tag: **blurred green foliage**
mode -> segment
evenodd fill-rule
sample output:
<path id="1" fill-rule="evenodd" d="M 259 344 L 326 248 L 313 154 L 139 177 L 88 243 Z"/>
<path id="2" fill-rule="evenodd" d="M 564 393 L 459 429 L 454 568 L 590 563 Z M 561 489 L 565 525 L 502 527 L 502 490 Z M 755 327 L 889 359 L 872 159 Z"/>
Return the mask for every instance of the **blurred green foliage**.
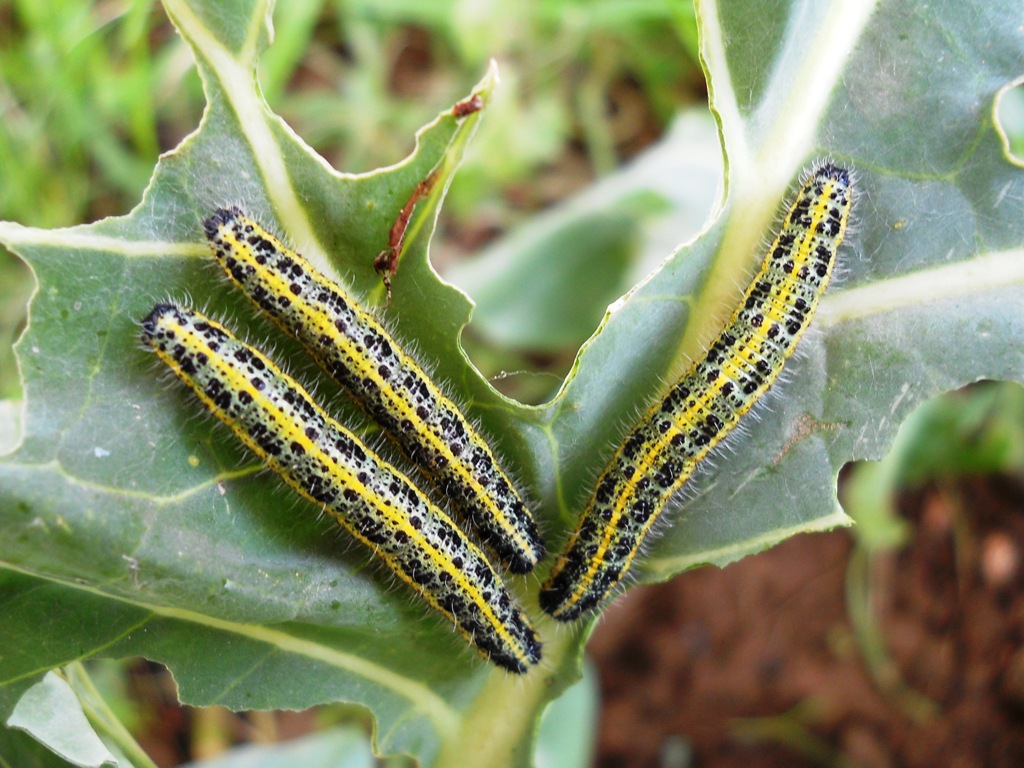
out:
<path id="1" fill-rule="evenodd" d="M 863 659 L 880 690 L 912 719 L 921 723 L 937 714 L 936 705 L 904 682 L 888 648 L 878 612 L 879 569 L 885 569 L 886 556 L 910 543 L 912 528 L 899 511 L 900 496 L 927 485 L 947 486 L 967 476 L 1004 474 L 1024 478 L 1024 388 L 1015 383 L 986 381 L 931 400 L 916 410 L 903 424 L 890 452 L 879 462 L 860 462 L 851 467 L 842 486 L 843 506 L 857 524 L 851 530 L 856 543 L 846 573 L 846 607 Z"/>
<path id="2" fill-rule="evenodd" d="M 358 173 L 396 162 L 411 150 L 414 132 L 479 78 L 492 57 L 499 61 L 504 82 L 446 204 L 445 219 L 486 233 L 512 225 L 522 214 L 582 186 L 654 140 L 681 105 L 704 102 L 704 80 L 698 65 L 695 15 L 690 3 L 661 0 L 563 0 L 509 4 L 495 2 L 339 0 L 288 0 L 274 8 L 275 43 L 261 59 L 259 79 L 270 106 L 337 168 Z M 0 218 L 38 227 L 68 226 L 128 212 L 139 200 L 160 152 L 172 149 L 197 125 L 205 102 L 190 53 L 155 0 L 9 0 L 0 3 L 0 166 L 5 170 L 0 192 Z M 21 394 L 11 346 L 21 329 L 32 281 L 20 260 L 0 255 L 0 399 L 16 399 Z"/>
<path id="3" fill-rule="evenodd" d="M 889 454 L 881 462 L 860 462 L 852 468 L 844 484 L 843 503 L 846 510 L 858 523 L 852 530 L 860 545 L 869 551 L 881 551 L 903 544 L 907 528 L 897 510 L 899 493 L 931 483 L 951 482 L 969 475 L 1009 474 L 1024 476 L 1024 388 L 1012 382 L 983 382 L 971 387 L 936 398 L 922 406 L 905 421 Z"/>
<path id="4" fill-rule="evenodd" d="M 655 0 L 534 1 L 515 5 L 437 0 L 385 3 L 374 0 L 291 0 L 274 7 L 275 43 L 262 58 L 259 79 L 267 100 L 300 134 L 338 167 L 359 172 L 398 161 L 411 147 L 413 132 L 480 77 L 491 57 L 503 66 L 506 113 L 490 120 L 482 141 L 500 153 L 481 150 L 473 176 L 490 190 L 529 179 L 539 165 L 553 162 L 576 146 L 583 146 L 594 173 L 609 171 L 620 158 L 653 139 L 682 103 L 703 100 L 703 78 L 697 65 L 695 18 L 690 4 Z M 76 0 L 11 0 L 0 3 L 0 99 L 5 123 L 0 135 L 0 162 L 7 171 L 0 193 L 0 218 L 35 226 L 69 225 L 127 211 L 140 196 L 160 151 L 174 147 L 197 123 L 203 107 L 203 95 L 189 53 L 154 0 L 82 3 Z M 477 200 L 481 188 L 463 193 L 463 201 Z"/>

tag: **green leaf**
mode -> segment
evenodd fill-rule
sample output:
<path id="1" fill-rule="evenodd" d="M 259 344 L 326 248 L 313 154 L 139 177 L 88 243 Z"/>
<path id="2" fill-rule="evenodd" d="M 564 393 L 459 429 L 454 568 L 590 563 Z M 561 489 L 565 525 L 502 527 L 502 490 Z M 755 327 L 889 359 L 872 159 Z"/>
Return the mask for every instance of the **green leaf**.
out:
<path id="1" fill-rule="evenodd" d="M 117 761 L 89 724 L 71 687 L 55 673 L 50 672 L 39 682 L 29 688 L 21 698 L 6 723 L 8 727 L 18 729 L 32 735 L 35 739 L 72 764 L 84 768 L 98 768 L 103 765 L 117 765 Z"/>
<path id="2" fill-rule="evenodd" d="M 553 552 L 565 542 L 594 478 L 641 408 L 655 399 L 717 333 L 752 273 L 786 191 L 813 159 L 828 155 L 857 169 L 856 230 L 843 254 L 845 277 L 830 293 L 777 394 L 692 488 L 636 570 L 643 580 L 663 579 L 702 563 L 724 564 L 798 533 L 847 523 L 834 495 L 837 472 L 849 459 L 881 456 L 905 415 L 924 399 L 983 377 L 1024 380 L 1022 285 L 1024 281 L 1024 174 L 1010 159 L 992 118 L 999 93 L 1018 75 L 1024 52 L 1016 2 L 776 4 L 760 15 L 738 0 L 698 4 L 701 49 L 726 158 L 724 192 L 705 231 L 617 302 L 582 349 L 566 382 L 552 402 L 530 409 L 500 397 L 464 358 L 457 342 L 471 303 L 432 273 L 426 253 L 440 199 L 479 115 L 458 122 L 447 111 L 420 132 L 413 155 L 394 166 L 354 177 L 333 172 L 265 108 L 254 79 L 255 62 L 268 41 L 267 4 L 166 1 L 165 7 L 195 54 L 210 104 L 198 131 L 160 161 L 141 205 L 127 217 L 55 232 L 0 224 L 0 241 L 31 264 L 39 286 L 18 352 L 24 387 L 23 440 L 0 464 L 0 700 L 4 714 L 46 669 L 93 656 L 142 655 L 168 664 L 185 702 L 245 708 L 297 708 L 339 699 L 362 703 L 376 716 L 376 749 L 414 754 L 426 765 L 460 765 L 469 753 L 482 765 L 529 765 L 538 714 L 575 678 L 589 625 L 559 628 L 536 611 L 537 577 L 512 581 L 545 640 L 543 665 L 521 680 L 489 667 L 463 648 L 457 637 L 334 535 L 307 504 L 296 502 L 176 388 L 162 387 L 137 342 L 137 323 L 160 298 L 189 296 L 286 362 L 350 423 L 366 425 L 294 347 L 259 319 L 209 265 L 199 223 L 215 206 L 241 204 L 343 280 L 419 350 L 492 436 L 529 491 Z M 418 182 L 440 163 L 444 184 L 417 209 L 389 307 L 371 265 L 397 212 Z M 476 89 L 487 100 L 494 83 L 490 73 Z"/>
<path id="3" fill-rule="evenodd" d="M 539 768 L 585 768 L 592 765 L 595 741 L 595 731 L 598 721 L 599 688 L 596 671 L 593 665 L 584 663 L 581 680 L 566 690 L 563 696 L 552 703 L 545 713 L 539 728 L 536 762 Z"/>
<path id="4" fill-rule="evenodd" d="M 0 768 L 69 768 L 72 764 L 62 759 L 47 747 L 42 744 L 23 731 L 4 728 L 0 728 Z"/>
<path id="5" fill-rule="evenodd" d="M 800 531 L 825 529 L 847 521 L 835 502 L 835 481 L 839 468 L 849 459 L 879 456 L 886 449 L 905 414 L 925 399 L 983 377 L 1021 379 L 1024 361 L 1017 339 L 1024 317 L 1017 295 L 1024 273 L 1023 173 L 1009 160 L 992 118 L 996 98 L 1018 72 L 1022 44 L 1008 4 L 985 4 L 979 24 L 958 22 L 963 4 L 931 5 L 926 20 L 905 21 L 900 3 L 777 6 L 777 17 L 750 19 L 749 5 L 726 2 L 699 6 L 712 103 L 722 129 L 727 162 L 726 193 L 720 212 L 706 233 L 614 307 L 576 362 L 575 375 L 544 414 L 552 445 L 564 446 L 556 478 L 563 515 L 555 529 L 568 531 L 580 506 L 578 493 L 620 439 L 640 403 L 650 402 L 717 333 L 751 274 L 786 188 L 813 159 L 828 155 L 857 169 L 856 228 L 842 256 L 843 277 L 825 300 L 810 335 L 769 404 L 694 486 L 641 567 L 644 580 L 661 580 L 700 563 L 725 564 Z M 930 63 L 955 53 L 964 66 L 937 75 Z M 919 72 L 934 79 L 925 90 Z"/>

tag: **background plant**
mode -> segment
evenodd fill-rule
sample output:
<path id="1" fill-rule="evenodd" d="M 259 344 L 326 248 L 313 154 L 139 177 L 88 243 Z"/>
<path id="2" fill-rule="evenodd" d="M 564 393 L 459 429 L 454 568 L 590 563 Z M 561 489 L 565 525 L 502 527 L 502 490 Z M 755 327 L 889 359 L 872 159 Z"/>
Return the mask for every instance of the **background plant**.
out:
<path id="1" fill-rule="evenodd" d="M 834 477 L 843 460 L 880 454 L 907 410 L 926 396 L 983 375 L 1020 379 L 1020 354 L 1008 344 L 1022 318 L 1011 297 L 1019 235 L 1020 172 L 1010 166 L 992 122 L 993 95 L 1010 81 L 1020 45 L 994 6 L 960 30 L 951 6 L 908 26 L 895 2 L 845 17 L 835 8 L 786 8 L 752 25 L 737 6 L 703 5 L 707 60 L 729 159 L 730 189 L 707 233 L 637 291 L 591 342 L 558 399 L 541 409 L 525 410 L 497 398 L 458 356 L 453 339 L 466 309 L 458 298 L 444 293 L 441 328 L 425 330 L 420 319 L 430 302 L 398 297 L 395 323 L 442 362 L 456 389 L 472 401 L 533 488 L 551 530 L 565 532 L 588 479 L 627 418 L 713 330 L 789 181 L 809 153 L 830 150 L 862 171 L 861 246 L 850 258 L 850 280 L 827 309 L 819 338 L 793 375 L 807 387 L 779 402 L 728 460 L 731 477 L 716 476 L 697 492 L 647 563 L 647 578 L 662 578 L 699 562 L 726 562 L 793 532 L 836 524 Z M 31 383 L 26 439 L 6 470 L 4 494 L 8 606 L 20 607 L 7 631 L 26 634 L 39 618 L 24 609 L 28 601 L 74 620 L 101 615 L 106 633 L 119 621 L 144 623 L 161 648 L 129 633 L 101 654 L 141 653 L 171 662 L 187 699 L 209 702 L 228 687 L 231 706 L 303 706 L 363 688 L 366 674 L 339 679 L 307 667 L 318 683 L 297 697 L 283 690 L 283 667 L 256 686 L 229 670 L 205 670 L 193 665 L 204 656 L 182 638 L 217 649 L 229 642 L 239 662 L 258 659 L 269 637 L 236 632 L 237 618 L 285 628 L 269 645 L 308 660 L 310 647 L 361 656 L 358 625 L 338 626 L 330 605 L 308 607 L 318 584 L 293 578 L 296 561 L 324 568 L 358 590 L 334 589 L 335 599 L 377 604 L 397 628 L 420 618 L 400 598 L 351 581 L 355 560 L 337 559 L 315 530 L 279 529 L 304 552 L 281 568 L 270 591 L 236 569 L 177 583 L 173 549 L 141 559 L 101 526 L 70 524 L 77 540 L 64 539 L 60 524 L 83 500 L 58 488 L 70 478 L 118 490 L 97 507 L 128 526 L 142 520 L 149 492 L 131 488 L 142 466 L 89 468 L 110 446 L 94 442 L 109 407 L 132 393 L 136 378 L 110 386 L 100 361 L 130 359 L 125 321 L 138 314 L 118 292 L 93 289 L 97 273 L 118 288 L 120 279 L 137 292 L 200 284 L 188 261 L 154 258 L 151 244 L 176 243 L 180 258 L 198 254 L 187 216 L 167 220 L 165 210 L 189 210 L 209 169 L 186 154 L 150 192 L 149 204 L 129 220 L 108 222 L 87 233 L 113 236 L 129 244 L 102 263 L 74 254 L 70 242 L 8 228 L 6 240 L 33 261 L 42 287 L 23 352 L 42 341 L 42 358 L 22 358 L 22 372 Z M 444 762 L 499 707 L 518 701 L 519 720 L 491 748 L 496 764 L 524 758 L 529 724 L 546 696 L 527 685 L 515 689 L 457 654 L 411 696 L 391 698 L 376 672 L 362 700 L 375 710 L 386 750 L 409 750 Z M 429 128 L 413 164 L 320 192 L 311 209 L 326 231 L 301 233 L 349 251 L 371 250 L 402 193 L 438 156 L 456 157 L 444 121 Z M 956 101 L 937 113 L 924 51 L 934 56 L 934 33 L 957 27 L 967 51 L 986 41 L 985 77 L 967 78 L 978 102 Z M 192 425 L 163 450 L 188 460 L 197 444 L 215 476 L 231 477 L 242 458 L 206 424 Z M 546 112 L 501 115 L 496 96 L 486 120 L 530 135 L 534 155 L 515 161 L 521 173 L 558 154 L 543 155 Z M 74 658 L 54 640 L 71 638 L 48 621 L 47 643 L 6 656 L 20 671 Z M 573 676 L 578 639 L 552 632 L 548 639 L 552 693 Z M 377 215 L 360 218 L 366 231 L 341 236 L 335 198 L 354 208 L 369 199 L 382 201 Z M 301 51 L 317 9 L 311 4 L 293 28 L 281 24 L 274 50 Z M 279 134 L 296 185 L 324 184 L 321 171 Z M 415 719 L 415 701 L 429 689 L 447 704 L 452 729 Z M 402 268 L 407 283 L 439 290 L 425 266 L 425 230 Z M 610 143 L 599 118 L 579 131 L 596 167 L 607 167 Z M 207 26 L 229 39 L 240 30 L 258 30 L 243 13 L 224 19 L 197 3 Z M 827 47 L 843 68 L 814 70 L 794 52 L 808 39 Z M 163 404 L 159 435 L 174 434 L 181 415 L 155 387 L 139 402 Z M 270 548 L 257 532 L 238 550 L 257 559 L 295 558 L 294 551 Z M 486 174 L 506 172 L 506 153 L 485 146 L 477 173 L 493 186 Z M 575 89 L 580 115 L 600 115 L 601 86 Z M 381 142 L 366 138 L 338 162 L 353 169 Z M 372 293 L 377 286 L 365 263 L 345 263 L 355 284 Z M 238 158 L 245 149 L 229 135 L 203 157 Z M 876 84 L 879 60 L 900 62 L 905 79 Z M 453 656 L 442 632 L 425 636 L 430 659 Z M 593 17 L 615 28 L 627 11 L 603 3 Z M 95 383 L 88 400 L 73 418 L 72 384 Z M 167 606 L 203 604 L 204 593 L 218 603 L 209 613 L 177 614 Z M 222 601 L 219 589 L 252 590 L 254 603 Z M 6 689 L 10 705 L 33 678 L 21 671 Z M 239 499 L 258 514 L 267 481 Z M 232 181 L 232 188 L 204 191 L 262 197 L 259 189 Z M 141 615 L 114 600 L 142 588 Z M 65 381 L 35 360 L 60 360 L 71 368 Z M 489 38 L 462 18 L 471 31 L 461 55 Z M 928 114 L 930 132 L 908 134 L 915 114 Z M 565 6 L 555 31 L 572 30 L 573 6 Z M 282 81 L 265 72 L 263 86 L 271 102 Z M 659 4 L 639 7 L 661 21 L 667 12 Z M 608 371 L 636 372 L 627 382 L 611 382 Z M 31 478 L 18 473 L 48 467 L 60 470 Z M 334 654 L 326 668 L 352 673 Z M 189 556 L 204 561 L 203 545 L 186 547 Z M 209 500 L 201 500 L 185 516 L 209 511 Z M 36 520 L 43 522 L 50 551 L 44 552 Z M 948 93 L 969 87 L 950 74 Z M 542 29 L 551 18 L 539 12 L 529 18 Z M 532 282 L 511 292 L 527 296 L 539 287 Z M 985 282 L 966 264 L 999 277 Z M 443 105 L 466 93 L 465 79 Z M 115 355 L 92 337 L 111 338 Z M 832 103 L 808 104 L 807 93 Z M 168 3 L 173 16 L 190 8 Z M 223 125 L 232 119 L 221 98 Z M 271 194 L 268 208 L 283 210 Z"/>

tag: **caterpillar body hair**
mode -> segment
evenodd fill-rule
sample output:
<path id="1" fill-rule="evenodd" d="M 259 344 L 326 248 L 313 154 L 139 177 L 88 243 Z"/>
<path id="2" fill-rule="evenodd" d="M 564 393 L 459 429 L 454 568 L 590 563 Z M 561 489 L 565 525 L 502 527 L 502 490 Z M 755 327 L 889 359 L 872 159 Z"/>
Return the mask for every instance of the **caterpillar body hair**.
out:
<path id="1" fill-rule="evenodd" d="M 726 326 L 705 354 L 633 428 L 601 474 L 575 530 L 540 591 L 540 607 L 557 619 L 568 622 L 603 604 L 621 582 L 660 514 L 710 451 L 729 434 L 775 382 L 810 321 L 832 276 L 836 255 L 847 228 L 853 193 L 850 171 L 828 161 L 815 166 L 800 189 L 762 263 Z"/>

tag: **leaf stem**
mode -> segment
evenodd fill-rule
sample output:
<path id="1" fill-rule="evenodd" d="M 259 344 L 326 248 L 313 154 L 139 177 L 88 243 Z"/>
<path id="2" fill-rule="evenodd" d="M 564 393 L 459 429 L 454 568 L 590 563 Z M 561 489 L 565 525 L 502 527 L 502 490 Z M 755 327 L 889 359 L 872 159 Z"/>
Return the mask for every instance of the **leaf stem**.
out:
<path id="1" fill-rule="evenodd" d="M 75 662 L 63 668 L 66 678 L 80 700 L 84 714 L 98 731 L 107 734 L 136 768 L 157 768 L 156 763 L 150 758 L 115 714 L 94 684 L 83 664 L 79 662 Z"/>

